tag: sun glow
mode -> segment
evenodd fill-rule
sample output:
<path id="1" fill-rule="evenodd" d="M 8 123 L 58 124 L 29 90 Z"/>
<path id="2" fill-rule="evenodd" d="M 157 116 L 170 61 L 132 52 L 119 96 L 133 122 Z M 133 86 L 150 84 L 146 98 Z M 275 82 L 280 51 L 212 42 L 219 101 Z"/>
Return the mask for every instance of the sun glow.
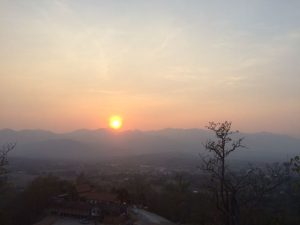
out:
<path id="1" fill-rule="evenodd" d="M 123 121 L 121 117 L 119 116 L 111 116 L 109 120 L 109 126 L 113 129 L 117 130 L 121 128 L 123 124 Z"/>

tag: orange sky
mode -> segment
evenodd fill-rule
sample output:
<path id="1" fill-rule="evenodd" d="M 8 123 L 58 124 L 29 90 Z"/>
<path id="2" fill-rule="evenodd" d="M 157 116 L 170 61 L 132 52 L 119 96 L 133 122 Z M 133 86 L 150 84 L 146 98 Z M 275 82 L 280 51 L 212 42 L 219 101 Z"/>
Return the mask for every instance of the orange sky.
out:
<path id="1" fill-rule="evenodd" d="M 124 118 L 124 129 L 159 129 L 168 127 L 187 128 L 202 128 L 210 121 L 231 120 L 236 128 L 247 132 L 266 131 L 289 134 L 300 138 L 300 20 L 299 1 L 284 2 L 277 0 L 271 2 L 254 0 L 249 2 L 231 1 L 212 3 L 205 1 L 95 1 L 91 0 L 19 1 L 2 0 L 0 4 L 0 105 L 0 128 L 27 129 L 37 128 L 58 131 L 67 131 L 82 128 L 95 129 L 108 126 L 109 115 L 118 114 Z"/>

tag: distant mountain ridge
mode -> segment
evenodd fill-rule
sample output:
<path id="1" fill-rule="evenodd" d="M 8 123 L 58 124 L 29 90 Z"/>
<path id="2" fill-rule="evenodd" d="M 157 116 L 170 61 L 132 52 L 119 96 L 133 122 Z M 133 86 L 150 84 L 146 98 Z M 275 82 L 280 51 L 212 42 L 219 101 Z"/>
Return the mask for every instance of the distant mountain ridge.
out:
<path id="1" fill-rule="evenodd" d="M 213 134 L 207 130 L 197 129 L 168 129 L 150 131 L 128 130 L 130 131 L 114 132 L 108 129 L 88 130 L 78 130 L 66 133 L 55 133 L 50 131 L 38 130 L 25 130 L 17 131 L 9 129 L 0 130 L 0 145 L 10 142 L 17 142 L 17 148 L 11 152 L 11 156 L 26 157 L 28 158 L 71 159 L 99 160 L 116 156 L 133 156 L 154 154 L 177 153 L 195 156 L 204 152 L 203 144 L 208 138 L 213 138 Z M 245 137 L 244 144 L 248 147 L 234 153 L 233 158 L 252 161 L 254 160 L 273 161 L 286 160 L 295 155 L 300 153 L 300 139 L 282 135 L 263 132 L 261 133 L 241 133 L 236 135 L 236 137 Z"/>

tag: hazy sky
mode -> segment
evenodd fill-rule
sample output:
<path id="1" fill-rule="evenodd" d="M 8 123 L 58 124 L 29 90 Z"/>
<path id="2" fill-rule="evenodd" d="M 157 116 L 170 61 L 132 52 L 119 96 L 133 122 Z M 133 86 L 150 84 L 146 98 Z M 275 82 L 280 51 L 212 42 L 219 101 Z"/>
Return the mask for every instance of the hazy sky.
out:
<path id="1" fill-rule="evenodd" d="M 234 127 L 246 132 L 267 131 L 289 134 L 300 137 L 300 0 L 293 0 L 238 0 L 234 1 L 166 0 L 80 0 L 0 0 L 0 128 L 6 127 L 15 129 L 36 128 L 64 131 L 80 128 L 89 128 L 93 129 L 107 126 L 108 117 L 112 114 L 118 114 L 124 117 L 124 129 L 158 129 L 167 127 L 202 128 L 210 121 L 232 120 Z"/>

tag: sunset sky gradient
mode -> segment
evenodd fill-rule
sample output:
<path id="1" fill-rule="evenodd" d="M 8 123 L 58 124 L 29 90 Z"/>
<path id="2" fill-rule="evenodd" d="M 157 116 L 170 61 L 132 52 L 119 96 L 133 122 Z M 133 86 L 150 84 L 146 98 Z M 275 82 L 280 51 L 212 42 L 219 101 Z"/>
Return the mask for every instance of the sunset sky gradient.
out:
<path id="1" fill-rule="evenodd" d="M 124 123 L 123 129 L 137 129 L 146 130 L 170 127 L 187 128 L 202 128 L 210 121 L 231 120 L 236 128 L 246 132 L 268 131 L 287 134 L 300 137 L 300 0 L 209 1 L 189 0 L 117 0 L 113 1 L 81 0 L 0 0 L 0 128 L 27 129 L 47 129 L 61 132 L 81 128 L 95 129 L 108 126 L 109 116 L 116 114 L 122 116 Z"/>

